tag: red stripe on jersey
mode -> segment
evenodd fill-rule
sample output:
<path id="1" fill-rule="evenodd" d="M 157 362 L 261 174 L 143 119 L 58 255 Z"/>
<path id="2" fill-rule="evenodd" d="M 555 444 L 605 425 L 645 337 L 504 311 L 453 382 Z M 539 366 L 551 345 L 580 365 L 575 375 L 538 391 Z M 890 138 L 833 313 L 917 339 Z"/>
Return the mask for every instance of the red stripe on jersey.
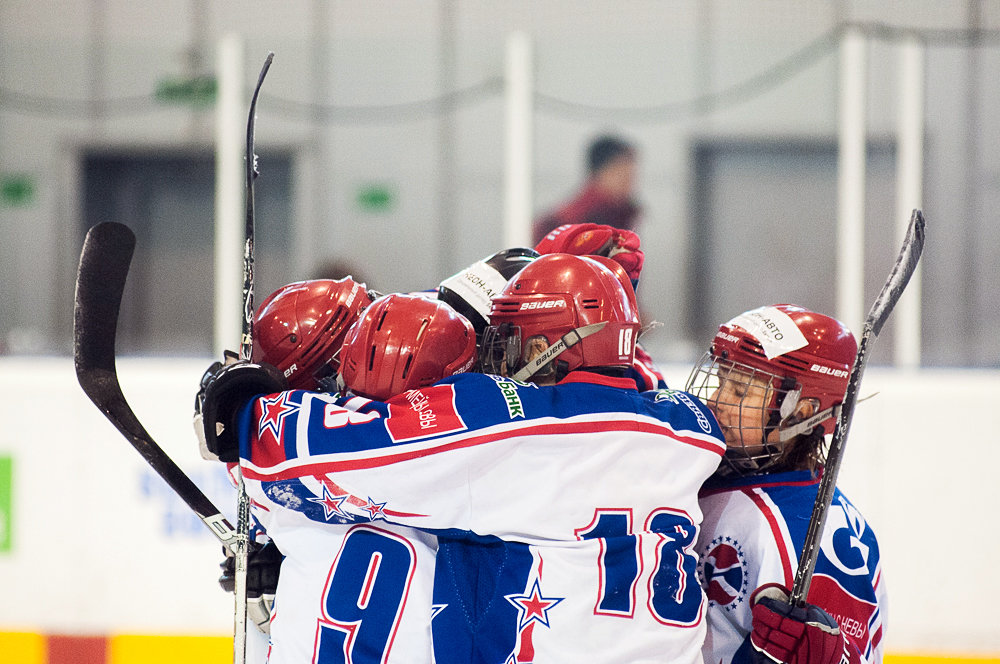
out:
<path id="1" fill-rule="evenodd" d="M 273 481 L 296 478 L 306 475 L 323 475 L 330 472 L 340 472 L 379 467 L 453 450 L 529 435 L 537 436 L 561 435 L 616 431 L 627 431 L 663 435 L 681 443 L 715 453 L 721 457 L 724 452 L 724 444 L 717 440 L 706 440 L 680 435 L 665 426 L 636 421 L 606 421 L 599 422 L 555 423 L 521 426 L 511 430 L 464 438 L 432 447 L 367 458 L 343 460 L 333 460 L 296 465 L 292 468 L 273 473 L 261 472 L 244 466 L 243 471 L 245 477 L 256 480 Z"/>
<path id="2" fill-rule="evenodd" d="M 774 540 L 778 549 L 785 578 L 785 588 L 792 588 L 794 576 L 789 555 L 784 545 L 784 539 L 777 518 L 770 508 L 760 495 L 749 489 L 744 489 L 743 493 L 749 497 L 762 513 L 770 526 Z"/>

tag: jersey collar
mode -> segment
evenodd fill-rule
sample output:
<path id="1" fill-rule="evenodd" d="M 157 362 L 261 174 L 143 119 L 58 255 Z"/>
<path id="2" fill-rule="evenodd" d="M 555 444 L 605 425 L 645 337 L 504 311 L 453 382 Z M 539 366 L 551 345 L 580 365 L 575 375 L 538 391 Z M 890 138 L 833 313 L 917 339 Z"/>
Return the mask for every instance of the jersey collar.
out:
<path id="1" fill-rule="evenodd" d="M 814 475 L 808 470 L 775 472 L 736 478 L 725 478 L 711 477 L 705 484 L 701 492 L 702 496 L 738 488 L 763 488 L 783 486 L 805 486 L 819 484 L 821 473 Z"/>
<path id="2" fill-rule="evenodd" d="M 612 377 L 583 370 L 573 370 L 557 384 L 580 383 L 597 384 L 612 387 L 637 391 L 636 383 L 633 379 L 622 377 Z"/>

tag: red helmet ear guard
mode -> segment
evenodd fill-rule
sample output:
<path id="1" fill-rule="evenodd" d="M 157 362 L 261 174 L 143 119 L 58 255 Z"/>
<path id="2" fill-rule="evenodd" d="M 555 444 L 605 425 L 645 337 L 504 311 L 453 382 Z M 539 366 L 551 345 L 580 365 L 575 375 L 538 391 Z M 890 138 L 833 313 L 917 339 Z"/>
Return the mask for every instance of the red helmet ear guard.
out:
<path id="1" fill-rule="evenodd" d="M 252 360 L 272 364 L 282 371 L 293 389 L 318 389 L 320 379 L 337 372 L 339 365 L 338 355 L 345 334 L 372 300 L 365 286 L 349 277 L 337 280 L 323 279 L 294 282 L 280 288 L 266 298 L 258 309 L 254 324 L 255 341 Z"/>
<path id="2" fill-rule="evenodd" d="M 350 391 L 360 396 L 383 401 L 403 392 L 432 384 L 452 374 L 468 371 L 476 361 L 476 334 L 470 322 L 445 303 L 417 295 L 391 294 L 377 298 L 346 334 L 341 353 L 341 380 Z"/>
<path id="3" fill-rule="evenodd" d="M 634 292 L 624 286 L 617 274 L 600 262 L 591 258 L 564 254 L 549 254 L 539 257 L 509 281 L 499 296 L 494 298 L 491 313 L 491 325 L 484 336 L 482 358 L 485 370 L 510 375 L 522 381 L 543 370 L 550 373 L 556 366 L 556 359 L 564 372 L 584 367 L 630 367 L 634 357 L 634 345 L 640 327 Z M 534 338 L 543 338 L 549 349 L 529 362 L 529 342 Z"/>

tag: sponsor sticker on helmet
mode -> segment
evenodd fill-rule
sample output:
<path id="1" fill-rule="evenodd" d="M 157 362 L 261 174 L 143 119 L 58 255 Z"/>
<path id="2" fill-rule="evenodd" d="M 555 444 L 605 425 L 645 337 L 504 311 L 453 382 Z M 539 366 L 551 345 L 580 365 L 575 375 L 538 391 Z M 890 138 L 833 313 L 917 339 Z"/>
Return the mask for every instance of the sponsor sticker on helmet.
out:
<path id="1" fill-rule="evenodd" d="M 808 343 L 804 336 L 792 319 L 787 314 L 774 307 L 766 306 L 743 313 L 729 321 L 726 325 L 730 327 L 741 327 L 754 336 L 761 345 L 766 356 L 769 360 L 792 351 L 805 347 Z"/>
<path id="2" fill-rule="evenodd" d="M 507 280 L 496 269 L 481 260 L 440 283 L 440 286 L 451 290 L 471 306 L 481 315 L 488 320 L 490 312 L 491 299 L 499 294 L 505 285 Z"/>

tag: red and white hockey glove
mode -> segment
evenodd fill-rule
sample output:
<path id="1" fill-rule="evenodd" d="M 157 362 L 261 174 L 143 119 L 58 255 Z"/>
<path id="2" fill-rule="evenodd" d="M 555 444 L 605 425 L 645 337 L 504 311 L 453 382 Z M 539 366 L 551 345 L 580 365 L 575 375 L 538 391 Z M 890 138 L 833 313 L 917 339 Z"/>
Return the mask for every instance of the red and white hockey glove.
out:
<path id="1" fill-rule="evenodd" d="M 600 224 L 586 223 L 582 224 L 566 224 L 558 227 L 545 236 L 534 248 L 539 254 L 564 253 L 576 255 L 599 255 L 609 257 L 621 264 L 634 284 L 638 281 L 644 261 L 644 254 L 640 248 L 640 241 L 638 235 L 631 231 Z"/>
<path id="2" fill-rule="evenodd" d="M 776 662 L 787 664 L 836 664 L 842 661 L 849 662 L 850 658 L 845 655 L 847 645 L 834 618 L 818 606 L 807 604 L 803 607 L 795 607 L 789 603 L 790 592 L 779 584 L 765 584 L 757 589 L 751 597 L 752 625 L 751 644 L 754 650 L 753 660 L 761 664 Z"/>

